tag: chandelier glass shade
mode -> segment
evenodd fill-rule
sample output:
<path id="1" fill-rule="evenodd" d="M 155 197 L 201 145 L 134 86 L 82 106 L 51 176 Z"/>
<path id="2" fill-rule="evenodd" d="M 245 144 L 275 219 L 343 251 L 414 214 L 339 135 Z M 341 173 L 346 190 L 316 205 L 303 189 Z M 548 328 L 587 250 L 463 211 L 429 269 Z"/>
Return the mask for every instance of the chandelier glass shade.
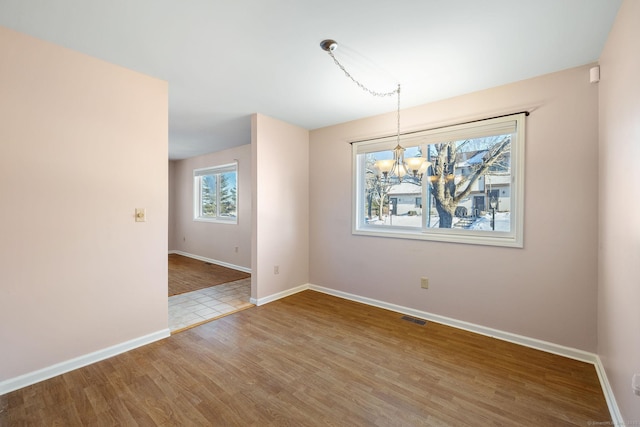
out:
<path id="1" fill-rule="evenodd" d="M 385 182 L 400 183 L 404 181 L 416 184 L 420 184 L 422 178 L 429 168 L 430 164 L 424 157 L 413 157 L 405 159 L 404 154 L 406 150 L 398 143 L 393 151 L 393 159 L 389 159 L 379 160 L 374 163 L 374 167 L 378 172 L 379 177 Z"/>

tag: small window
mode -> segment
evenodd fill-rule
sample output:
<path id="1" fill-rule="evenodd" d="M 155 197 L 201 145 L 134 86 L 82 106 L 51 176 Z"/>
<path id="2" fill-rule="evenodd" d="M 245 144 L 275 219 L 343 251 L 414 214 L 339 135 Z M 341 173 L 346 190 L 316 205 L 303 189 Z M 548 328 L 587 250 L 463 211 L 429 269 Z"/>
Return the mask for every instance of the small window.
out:
<path id="1" fill-rule="evenodd" d="M 519 247 L 523 247 L 524 179 L 524 113 L 513 115 L 401 135 L 400 143 L 404 151 L 404 159 L 407 167 L 401 180 L 385 172 L 393 161 L 395 148 L 398 142 L 395 136 L 353 143 L 354 179 L 353 233 L 376 236 Z"/>
<path id="2" fill-rule="evenodd" d="M 237 163 L 220 166 L 194 170 L 194 220 L 201 221 L 233 223 L 237 223 Z"/>

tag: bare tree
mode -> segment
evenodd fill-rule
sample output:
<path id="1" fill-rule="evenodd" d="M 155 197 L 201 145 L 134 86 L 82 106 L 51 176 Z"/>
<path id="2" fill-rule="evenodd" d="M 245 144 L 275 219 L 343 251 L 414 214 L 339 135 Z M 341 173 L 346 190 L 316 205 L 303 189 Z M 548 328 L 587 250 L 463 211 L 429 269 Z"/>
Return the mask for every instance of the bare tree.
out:
<path id="1" fill-rule="evenodd" d="M 498 140 L 493 142 L 486 150 L 481 162 L 471 167 L 469 173 L 462 175 L 456 175 L 456 165 L 459 155 L 463 148 L 470 140 L 459 143 L 453 141 L 432 145 L 431 159 L 432 163 L 430 177 L 431 193 L 434 199 L 436 209 L 439 215 L 439 228 L 451 228 L 455 211 L 459 203 L 471 193 L 473 185 L 489 170 L 498 166 L 505 167 L 501 163 L 506 159 L 506 155 L 510 150 L 511 136 L 503 136 Z"/>
<path id="2" fill-rule="evenodd" d="M 366 192 L 366 201 L 367 219 L 373 219 L 373 210 L 377 208 L 377 215 L 379 220 L 383 221 L 383 211 L 385 204 L 388 206 L 388 198 L 387 196 L 392 186 L 392 184 L 381 179 L 379 175 L 378 171 L 375 167 L 375 158 L 368 158 L 366 166 L 365 186 Z"/>

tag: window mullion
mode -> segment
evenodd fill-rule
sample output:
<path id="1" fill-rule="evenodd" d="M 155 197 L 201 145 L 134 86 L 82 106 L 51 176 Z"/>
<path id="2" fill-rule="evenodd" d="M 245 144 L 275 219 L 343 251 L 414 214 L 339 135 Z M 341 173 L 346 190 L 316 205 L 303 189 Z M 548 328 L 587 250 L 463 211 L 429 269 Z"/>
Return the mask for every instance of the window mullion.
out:
<path id="1" fill-rule="evenodd" d="M 216 195 L 215 200 L 216 206 L 215 217 L 218 218 L 220 217 L 220 203 L 221 197 L 220 199 L 221 179 L 221 174 L 219 173 L 215 175 L 216 177 Z"/>
<path id="2" fill-rule="evenodd" d="M 422 198 L 421 209 L 421 229 L 424 233 L 428 229 L 429 225 L 428 222 L 430 218 L 430 205 L 431 195 L 429 183 L 429 179 L 424 178 L 421 183 Z M 428 153 L 428 145 L 421 145 L 421 149 L 422 153 Z"/>

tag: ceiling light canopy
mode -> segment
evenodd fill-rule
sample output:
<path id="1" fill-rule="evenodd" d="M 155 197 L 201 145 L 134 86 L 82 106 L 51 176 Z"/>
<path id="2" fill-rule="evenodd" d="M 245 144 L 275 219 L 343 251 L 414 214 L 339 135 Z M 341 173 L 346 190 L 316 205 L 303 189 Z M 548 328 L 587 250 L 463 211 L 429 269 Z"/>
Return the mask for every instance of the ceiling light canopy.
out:
<path id="1" fill-rule="evenodd" d="M 329 39 L 327 39 L 322 41 L 320 45 L 322 49 L 328 52 L 330 52 L 334 51 L 337 47 L 338 46 L 336 41 Z"/>

